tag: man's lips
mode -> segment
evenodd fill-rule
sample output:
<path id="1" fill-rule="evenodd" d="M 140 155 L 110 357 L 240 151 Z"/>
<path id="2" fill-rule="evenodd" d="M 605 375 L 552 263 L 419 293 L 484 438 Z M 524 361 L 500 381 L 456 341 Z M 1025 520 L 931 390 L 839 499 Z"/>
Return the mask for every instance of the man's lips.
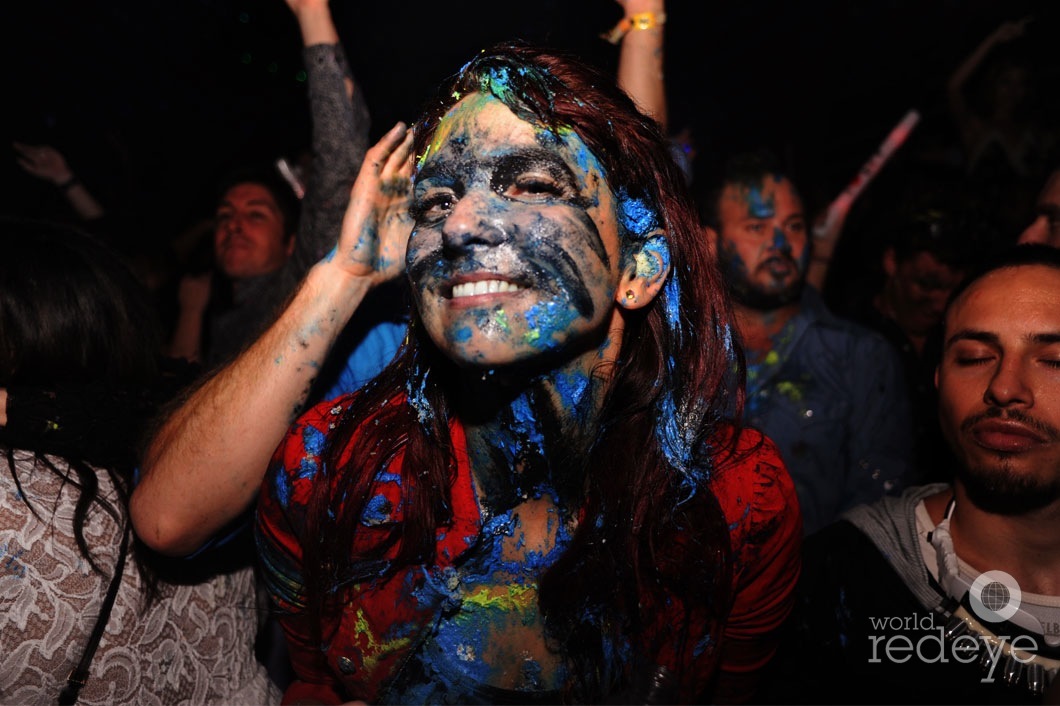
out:
<path id="1" fill-rule="evenodd" d="M 1049 439 L 1036 430 L 1022 423 L 1010 420 L 998 419 L 985 419 L 974 424 L 970 429 L 973 440 L 980 446 L 992 451 L 1015 453 L 1026 451 L 1049 442 Z"/>
<path id="2" fill-rule="evenodd" d="M 771 274 L 776 275 L 786 275 L 796 269 L 795 263 L 790 258 L 772 257 L 763 262 L 762 266 Z"/>
<path id="3" fill-rule="evenodd" d="M 240 249 L 249 249 L 253 244 L 251 240 L 242 236 L 230 236 L 223 241 L 221 246 L 223 250 Z"/>

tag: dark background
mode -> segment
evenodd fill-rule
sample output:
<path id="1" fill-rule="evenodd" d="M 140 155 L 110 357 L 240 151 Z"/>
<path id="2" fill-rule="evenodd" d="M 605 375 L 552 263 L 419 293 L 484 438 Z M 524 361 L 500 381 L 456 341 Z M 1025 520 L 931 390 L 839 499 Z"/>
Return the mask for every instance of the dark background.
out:
<path id="1" fill-rule="evenodd" d="M 104 205 L 132 213 L 144 239 L 166 240 L 212 211 L 211 188 L 226 168 L 245 159 L 295 155 L 307 145 L 309 128 L 297 25 L 283 0 L 115 0 L 104 2 L 41 1 L 6 5 L 4 143 L 2 213 L 59 214 L 66 206 L 50 188 L 15 167 L 10 139 L 56 144 Z M 908 109 L 916 107 L 924 117 L 912 140 L 942 162 L 959 162 L 959 147 L 945 108 L 945 81 L 954 68 L 1001 20 L 1036 16 L 1019 49 L 1033 58 L 1042 110 L 1057 118 L 1054 94 L 1059 84 L 1056 4 L 970 0 L 842 0 L 714 2 L 670 0 L 667 27 L 667 75 L 672 129 L 689 128 L 695 138 L 699 173 L 710 170 L 719 156 L 745 146 L 767 144 L 803 174 L 805 192 L 829 195 L 839 191 Z M 595 62 L 614 68 L 618 50 L 597 37 L 622 15 L 614 0 L 540 0 L 534 3 L 393 1 L 377 4 L 348 0 L 334 0 L 331 7 L 352 65 L 373 113 L 372 136 L 377 137 L 398 119 L 411 121 L 436 84 L 480 49 L 497 40 L 518 37 L 575 50 Z"/>

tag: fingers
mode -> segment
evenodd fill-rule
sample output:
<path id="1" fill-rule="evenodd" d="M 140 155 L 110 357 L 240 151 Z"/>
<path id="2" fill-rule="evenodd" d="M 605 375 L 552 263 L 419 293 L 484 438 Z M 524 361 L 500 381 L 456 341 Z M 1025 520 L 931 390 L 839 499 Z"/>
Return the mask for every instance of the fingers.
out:
<path id="1" fill-rule="evenodd" d="M 402 139 L 394 148 L 387 158 L 383 170 L 383 176 L 404 176 L 411 179 L 413 164 L 411 157 L 413 135 L 412 131 L 406 129 Z"/>
<path id="2" fill-rule="evenodd" d="M 374 145 L 366 153 L 364 162 L 379 174 L 387 165 L 394 152 L 399 149 L 411 134 L 405 123 L 399 121 Z"/>
<path id="3" fill-rule="evenodd" d="M 414 165 L 411 154 L 412 134 L 409 130 L 401 142 L 388 156 L 379 176 L 380 180 L 380 187 L 388 196 L 406 196 L 411 190 L 411 184 Z"/>

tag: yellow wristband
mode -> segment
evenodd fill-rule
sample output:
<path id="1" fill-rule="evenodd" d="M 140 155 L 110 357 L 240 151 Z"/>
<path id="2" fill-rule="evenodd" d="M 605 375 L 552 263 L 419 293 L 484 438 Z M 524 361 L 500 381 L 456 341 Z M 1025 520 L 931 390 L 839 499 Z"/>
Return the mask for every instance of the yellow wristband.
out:
<path id="1" fill-rule="evenodd" d="M 618 44 L 630 31 L 651 29 L 665 24 L 666 14 L 661 12 L 657 13 L 648 11 L 625 17 L 621 20 L 608 32 L 599 36 L 612 44 Z"/>

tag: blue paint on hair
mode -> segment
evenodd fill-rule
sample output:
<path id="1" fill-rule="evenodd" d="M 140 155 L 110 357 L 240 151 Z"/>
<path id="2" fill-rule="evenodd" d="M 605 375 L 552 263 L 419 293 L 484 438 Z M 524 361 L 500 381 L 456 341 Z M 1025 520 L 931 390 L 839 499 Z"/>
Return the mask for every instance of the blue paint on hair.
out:
<path id="1" fill-rule="evenodd" d="M 619 189 L 617 194 L 618 198 L 619 213 L 620 221 L 626 232 L 636 239 L 642 238 L 659 228 L 659 218 L 655 209 L 644 199 L 632 197 L 623 189 Z"/>
<path id="2" fill-rule="evenodd" d="M 683 330 L 680 312 L 680 289 L 676 273 L 672 272 L 663 288 L 663 295 L 666 319 L 668 325 L 674 337 L 675 343 L 679 344 L 683 339 Z"/>
<path id="3" fill-rule="evenodd" d="M 713 643 L 712 635 L 708 632 L 693 646 L 693 655 L 697 657 L 701 656 Z"/>
<path id="4" fill-rule="evenodd" d="M 428 426 L 434 415 L 433 410 L 427 397 L 426 392 L 429 370 L 421 371 L 418 356 L 411 368 L 409 377 L 406 381 L 406 390 L 408 402 L 416 411 L 418 420 L 421 425 Z"/>

